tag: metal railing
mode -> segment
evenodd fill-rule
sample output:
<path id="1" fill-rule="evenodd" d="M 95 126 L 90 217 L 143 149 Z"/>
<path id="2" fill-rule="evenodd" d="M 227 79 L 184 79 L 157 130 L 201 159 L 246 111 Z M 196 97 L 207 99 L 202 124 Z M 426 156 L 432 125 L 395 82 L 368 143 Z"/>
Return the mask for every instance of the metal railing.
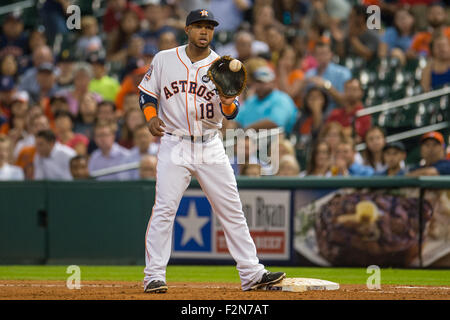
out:
<path id="1" fill-rule="evenodd" d="M 355 123 L 358 118 L 405 106 L 414 103 L 416 103 L 442 96 L 450 95 L 450 87 L 445 87 L 440 89 L 425 93 L 410 97 L 408 97 L 374 106 L 363 109 L 358 111 L 353 121 L 353 131 L 355 131 Z M 386 143 L 402 140 L 421 135 L 427 132 L 445 129 L 450 127 L 450 123 L 446 121 L 443 122 L 409 130 L 396 134 L 391 135 L 386 137 Z M 356 146 L 356 151 L 363 151 L 366 147 L 366 143 L 361 143 Z"/>

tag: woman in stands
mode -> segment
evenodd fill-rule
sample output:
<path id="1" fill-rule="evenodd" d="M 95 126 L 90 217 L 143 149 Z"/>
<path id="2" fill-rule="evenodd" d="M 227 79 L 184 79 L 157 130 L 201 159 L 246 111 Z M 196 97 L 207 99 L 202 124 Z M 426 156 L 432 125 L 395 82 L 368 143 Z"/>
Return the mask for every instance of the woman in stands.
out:
<path id="1" fill-rule="evenodd" d="M 332 176 L 330 169 L 331 165 L 331 149 L 327 143 L 323 141 L 320 141 L 314 145 L 311 153 L 310 154 L 310 158 L 307 164 L 307 168 L 306 172 L 305 172 L 300 175 L 323 176 L 328 177 Z"/>
<path id="2" fill-rule="evenodd" d="M 406 8 L 402 8 L 395 13 L 393 26 L 387 28 L 382 38 L 382 41 L 379 47 L 379 57 L 384 57 L 389 56 L 398 58 L 403 65 L 406 61 L 406 51 L 410 48 L 415 31 L 415 22 L 414 17 Z"/>
<path id="3" fill-rule="evenodd" d="M 384 131 L 380 127 L 374 126 L 368 130 L 365 136 L 364 142 L 366 143 L 366 149 L 362 152 L 362 156 L 364 160 L 364 165 L 370 166 L 374 169 L 376 173 L 385 171 L 386 167 L 384 163 L 383 154 L 383 149 L 386 143 Z"/>
<path id="4" fill-rule="evenodd" d="M 428 61 L 427 65 L 423 71 L 421 82 L 422 87 L 425 92 L 438 89 L 450 84 L 450 41 L 444 34 L 439 34 L 432 40 L 431 45 L 431 57 Z"/>

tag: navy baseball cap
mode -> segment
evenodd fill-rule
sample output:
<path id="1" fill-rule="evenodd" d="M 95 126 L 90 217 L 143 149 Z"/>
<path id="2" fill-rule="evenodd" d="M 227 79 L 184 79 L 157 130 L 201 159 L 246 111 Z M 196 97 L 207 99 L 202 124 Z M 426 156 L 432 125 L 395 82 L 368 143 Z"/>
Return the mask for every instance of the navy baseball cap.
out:
<path id="1" fill-rule="evenodd" d="M 86 61 L 92 64 L 100 64 L 104 65 L 106 63 L 106 59 L 105 55 L 101 52 L 91 52 L 88 56 Z"/>
<path id="2" fill-rule="evenodd" d="M 149 43 L 148 43 L 144 46 L 142 54 L 144 55 L 155 56 L 158 51 L 158 48 L 155 46 Z"/>
<path id="3" fill-rule="evenodd" d="M 211 21 L 214 26 L 218 26 L 219 22 L 215 19 L 213 13 L 205 9 L 198 9 L 190 12 L 186 19 L 186 26 L 188 26 L 192 24 L 193 23 L 201 21 Z"/>
<path id="4" fill-rule="evenodd" d="M 397 142 L 393 142 L 386 144 L 383 148 L 383 152 L 391 148 L 393 148 L 403 152 L 406 152 L 406 149 L 403 143 L 399 141 L 395 141 Z"/>
<path id="5" fill-rule="evenodd" d="M 8 91 L 13 90 L 15 86 L 15 82 L 13 77 L 9 76 L 0 76 L 0 91 Z"/>

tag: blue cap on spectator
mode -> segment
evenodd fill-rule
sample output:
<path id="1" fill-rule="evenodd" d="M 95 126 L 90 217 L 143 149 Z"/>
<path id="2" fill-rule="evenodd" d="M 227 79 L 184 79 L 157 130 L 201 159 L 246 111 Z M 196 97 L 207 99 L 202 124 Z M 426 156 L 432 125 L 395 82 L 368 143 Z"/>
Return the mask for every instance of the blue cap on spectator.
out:
<path id="1" fill-rule="evenodd" d="M 9 91 L 15 88 L 15 82 L 13 77 L 9 76 L 0 76 L 0 91 Z"/>
<path id="2" fill-rule="evenodd" d="M 253 74 L 253 78 L 257 81 L 258 81 L 266 83 L 273 81 L 275 78 L 275 74 L 273 70 L 269 67 L 268 66 L 264 66 L 255 70 Z"/>
<path id="3" fill-rule="evenodd" d="M 155 56 L 158 51 L 158 48 L 152 44 L 146 43 L 143 49 L 143 55 Z"/>
<path id="4" fill-rule="evenodd" d="M 399 141 L 395 141 L 397 142 L 391 142 L 387 144 L 383 147 L 383 152 L 391 148 L 396 149 L 403 152 L 406 152 L 406 149 L 403 143 Z"/>

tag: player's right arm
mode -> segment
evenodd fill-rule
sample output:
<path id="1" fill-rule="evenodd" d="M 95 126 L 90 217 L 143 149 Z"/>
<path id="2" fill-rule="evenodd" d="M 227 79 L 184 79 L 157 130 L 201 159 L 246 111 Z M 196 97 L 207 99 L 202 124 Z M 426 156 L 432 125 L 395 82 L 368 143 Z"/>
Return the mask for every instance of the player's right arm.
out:
<path id="1" fill-rule="evenodd" d="M 157 116 L 157 101 L 153 96 L 148 95 L 141 91 L 140 94 L 140 100 L 139 98 L 141 109 L 145 116 L 150 133 L 155 136 L 164 136 L 164 130 L 165 129 L 161 128 L 166 126 L 162 120 Z"/>
<path id="2" fill-rule="evenodd" d="M 160 92 L 160 79 L 161 69 L 160 56 L 158 53 L 154 58 L 150 67 L 138 87 L 140 91 L 139 104 L 145 116 L 149 130 L 153 136 L 163 136 L 165 124 L 158 116 L 158 100 Z"/>

